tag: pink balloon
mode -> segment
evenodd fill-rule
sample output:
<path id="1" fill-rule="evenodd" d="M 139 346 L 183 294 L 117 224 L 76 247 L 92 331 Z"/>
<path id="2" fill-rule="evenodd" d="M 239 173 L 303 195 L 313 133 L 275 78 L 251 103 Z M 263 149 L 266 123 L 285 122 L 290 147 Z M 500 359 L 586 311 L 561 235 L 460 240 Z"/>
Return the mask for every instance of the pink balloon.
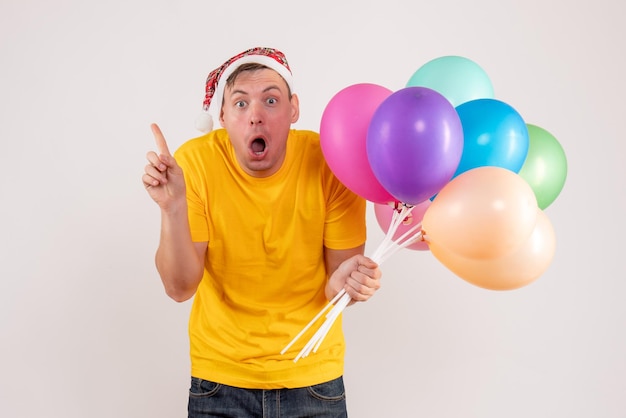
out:
<path id="1" fill-rule="evenodd" d="M 427 200 L 416 205 L 411 212 L 398 227 L 395 234 L 393 235 L 392 240 L 395 241 L 417 224 L 422 221 L 424 214 L 432 202 L 428 198 Z M 382 230 L 386 233 L 388 232 L 392 219 L 393 214 L 397 210 L 394 203 L 386 204 L 375 203 L 374 208 L 377 221 Z M 428 244 L 424 241 L 420 240 L 404 248 L 413 250 L 428 251 L 429 249 Z M 422 229 L 420 228 L 414 232 L 416 233 Z"/>
<path id="2" fill-rule="evenodd" d="M 375 84 L 363 83 L 349 86 L 341 90 L 329 101 L 322 115 L 320 130 L 320 140 L 322 151 L 330 168 L 338 179 L 353 192 L 370 201 L 378 203 L 387 203 L 396 199 L 382 186 L 374 175 L 369 163 L 366 150 L 366 140 L 369 124 L 373 114 L 378 107 L 393 91 Z"/>
<path id="3" fill-rule="evenodd" d="M 453 253 L 469 258 L 496 258 L 511 252 L 528 239 L 536 223 L 537 201 L 533 191 L 527 182 L 517 174 L 507 169 L 493 166 L 483 166 L 466 171 L 454 178 L 439 192 L 424 215 L 423 228 L 426 240 Z"/>
<path id="4" fill-rule="evenodd" d="M 430 246 L 431 253 L 445 266 L 459 277 L 472 284 L 489 290 L 513 290 L 527 285 L 533 282 L 542 275 L 549 266 L 554 256 L 556 243 L 553 227 L 545 213 L 538 209 L 536 225 L 529 238 L 514 251 L 501 257 L 490 259 L 472 259 L 461 256 L 438 246 L 433 242 Z"/>

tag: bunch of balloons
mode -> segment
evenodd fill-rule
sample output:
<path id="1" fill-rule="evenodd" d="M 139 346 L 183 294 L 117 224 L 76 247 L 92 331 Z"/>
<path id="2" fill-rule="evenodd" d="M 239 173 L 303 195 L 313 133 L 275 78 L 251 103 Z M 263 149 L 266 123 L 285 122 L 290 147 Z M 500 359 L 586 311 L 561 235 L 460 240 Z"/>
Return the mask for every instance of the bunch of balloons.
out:
<path id="1" fill-rule="evenodd" d="M 563 188 L 567 172 L 567 163 L 563 149 L 555 137 L 541 127 L 528 124 L 512 106 L 495 98 L 491 81 L 482 68 L 470 59 L 458 56 L 443 56 L 428 62 L 413 73 L 404 88 L 394 92 L 377 84 L 364 83 L 348 86 L 333 96 L 323 112 L 320 129 L 320 140 L 323 153 L 331 170 L 346 187 L 374 204 L 376 220 L 387 235 L 371 257 L 380 264 L 396 251 L 403 248 L 430 252 L 449 270 L 471 284 L 490 290 L 513 290 L 531 283 L 547 269 L 554 255 L 555 239 L 552 225 L 543 210 L 555 200 Z M 283 353 L 330 308 L 325 320 L 294 361 L 316 351 L 336 319 L 351 300 L 345 292 L 341 292 L 284 348 Z"/>
<path id="2" fill-rule="evenodd" d="M 539 277 L 549 265 L 554 255 L 555 239 L 551 223 L 543 212 L 559 195 L 565 183 L 567 164 L 563 149 L 555 137 L 541 127 L 528 124 L 512 106 L 495 98 L 492 83 L 483 69 L 472 60 L 459 56 L 442 56 L 426 63 L 415 71 L 404 88 L 394 92 L 380 85 L 364 83 L 347 86 L 331 98 L 322 115 L 320 134 L 322 150 L 330 168 L 349 189 L 373 203 L 378 224 L 390 236 L 389 240 L 397 244 L 400 236 L 405 235 L 403 248 L 431 252 L 444 266 L 469 283 L 491 290 L 511 290 L 527 285 Z M 416 232 L 406 239 L 409 228 Z M 394 220 L 401 213 L 401 221 Z"/>

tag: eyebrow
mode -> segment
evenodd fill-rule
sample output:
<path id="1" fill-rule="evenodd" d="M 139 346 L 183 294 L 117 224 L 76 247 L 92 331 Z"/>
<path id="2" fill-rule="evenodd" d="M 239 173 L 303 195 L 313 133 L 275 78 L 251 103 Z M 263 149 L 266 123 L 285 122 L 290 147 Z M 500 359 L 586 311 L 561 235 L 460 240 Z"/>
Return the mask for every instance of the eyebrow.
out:
<path id="1" fill-rule="evenodd" d="M 262 93 L 265 93 L 271 90 L 276 90 L 280 91 L 280 87 L 277 85 L 273 85 L 269 86 L 262 91 Z M 231 95 L 238 94 L 242 94 L 246 95 L 249 94 L 249 93 L 243 90 L 236 89 L 238 90 L 233 90 L 231 91 Z"/>

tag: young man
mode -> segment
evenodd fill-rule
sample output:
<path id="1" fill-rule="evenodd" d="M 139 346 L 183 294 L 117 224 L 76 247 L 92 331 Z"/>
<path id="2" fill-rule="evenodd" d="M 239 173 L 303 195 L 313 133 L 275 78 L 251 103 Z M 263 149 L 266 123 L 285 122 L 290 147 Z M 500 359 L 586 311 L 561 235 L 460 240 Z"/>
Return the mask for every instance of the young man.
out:
<path id="1" fill-rule="evenodd" d="M 293 92 L 293 78 L 284 54 L 272 48 L 254 48 L 237 55 L 209 74 L 204 105 L 205 129 L 211 132 L 183 144 L 172 157 L 159 127 L 152 125 L 158 153 L 148 152 L 143 184 L 161 211 L 161 235 L 155 261 L 167 295 L 179 302 L 194 297 L 189 325 L 192 382 L 189 397 L 189 417 L 342 417 L 347 415 L 343 382 L 344 337 L 338 320 L 317 352 L 294 362 L 304 342 L 281 355 L 281 351 L 340 290 L 345 289 L 353 301 L 366 301 L 379 289 L 381 273 L 376 263 L 363 255 L 365 240 L 365 201 L 341 185 L 325 163 L 316 132 L 290 129 L 299 118 L 299 100 Z M 223 129 L 211 131 L 209 110 L 216 110 Z"/>

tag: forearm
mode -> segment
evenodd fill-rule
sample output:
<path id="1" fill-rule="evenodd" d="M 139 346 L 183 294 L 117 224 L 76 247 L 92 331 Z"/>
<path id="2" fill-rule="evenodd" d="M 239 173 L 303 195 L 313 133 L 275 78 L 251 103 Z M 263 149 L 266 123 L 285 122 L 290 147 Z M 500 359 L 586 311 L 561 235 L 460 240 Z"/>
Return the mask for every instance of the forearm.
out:
<path id="1" fill-rule="evenodd" d="M 344 250 L 333 250 L 326 248 L 324 250 L 324 254 L 328 278 L 325 288 L 325 292 L 326 298 L 330 301 L 343 289 L 350 271 L 344 268 L 342 272 L 337 271 L 342 263 L 348 259 L 356 255 L 363 255 L 365 245 L 360 246 L 355 248 Z"/>
<path id="2" fill-rule="evenodd" d="M 156 253 L 155 261 L 166 292 L 172 299 L 181 302 L 192 297 L 202 277 L 203 271 L 203 260 L 192 240 L 188 221 L 186 205 L 182 204 L 180 208 L 166 212 L 162 211 L 160 243 Z"/>

